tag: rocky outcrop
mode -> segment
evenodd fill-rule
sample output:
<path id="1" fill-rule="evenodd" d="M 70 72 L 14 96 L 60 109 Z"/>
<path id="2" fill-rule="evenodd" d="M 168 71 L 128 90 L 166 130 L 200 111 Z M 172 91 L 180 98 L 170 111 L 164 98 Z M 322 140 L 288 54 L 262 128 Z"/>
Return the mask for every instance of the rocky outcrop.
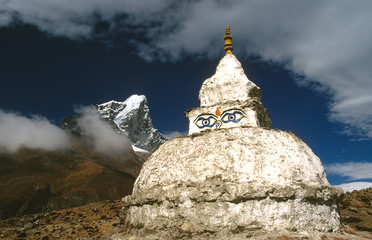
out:
<path id="1" fill-rule="evenodd" d="M 111 127 L 119 133 L 125 134 L 128 138 L 130 142 L 135 148 L 132 149 L 135 151 L 139 150 L 141 157 L 144 153 L 141 149 L 148 151 L 146 158 L 167 140 L 160 133 L 157 129 L 153 128 L 148 105 L 146 97 L 142 95 L 133 95 L 123 102 L 111 101 L 97 105 L 97 110 L 103 120 L 110 124 Z M 66 117 L 61 123 L 60 127 L 76 136 L 84 136 L 84 131 L 79 127 L 78 120 L 81 116 L 81 114 L 76 114 L 78 115 Z"/>
<path id="2" fill-rule="evenodd" d="M 149 111 L 147 100 L 144 95 L 132 95 L 123 102 L 111 101 L 97 105 L 96 107 L 101 119 L 107 123 L 117 132 L 126 136 L 132 145 L 133 150 L 142 162 L 146 161 L 150 154 L 156 150 L 159 146 L 165 142 L 165 137 L 161 135 L 159 131 L 153 127 Z M 86 133 L 78 123 L 83 114 L 80 113 L 74 116 L 67 116 L 60 125 L 61 128 L 79 137 L 86 135 Z"/>
<path id="3" fill-rule="evenodd" d="M 158 130 L 153 128 L 152 121 L 150 117 L 148 105 L 146 97 L 143 95 L 133 95 L 123 102 L 112 101 L 97 105 L 98 111 L 103 118 L 114 123 L 120 131 L 126 135 L 130 141 L 135 147 L 143 149 L 151 153 L 155 151 L 161 144 L 165 142 L 165 138 L 160 134 Z"/>

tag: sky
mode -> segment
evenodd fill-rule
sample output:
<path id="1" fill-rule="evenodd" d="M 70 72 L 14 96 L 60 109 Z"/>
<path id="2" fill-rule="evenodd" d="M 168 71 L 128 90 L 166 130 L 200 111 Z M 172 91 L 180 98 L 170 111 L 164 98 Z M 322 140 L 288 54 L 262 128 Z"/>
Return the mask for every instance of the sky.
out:
<path id="1" fill-rule="evenodd" d="M 0 0 L 0 146 L 12 135 L 24 139 L 36 135 L 35 131 L 18 131 L 17 123 L 34 127 L 41 122 L 45 126 L 58 136 L 59 130 L 54 128 L 67 116 L 76 114 L 75 109 L 79 106 L 89 106 L 113 100 L 123 101 L 133 94 L 142 94 L 147 97 L 154 126 L 165 135 L 187 134 L 188 123 L 183 111 L 199 106 L 198 93 L 203 81 L 213 75 L 220 59 L 224 56 L 223 41 L 226 26 L 230 24 L 235 56 L 240 60 L 248 78 L 262 89 L 262 102 L 267 109 L 273 123 L 272 128 L 294 132 L 314 150 L 324 164 L 330 184 L 360 187 L 372 186 L 372 1 L 366 0 L 347 1 L 343 0 L 316 1 L 276 0 L 259 1 L 251 0 L 187 0 L 182 1 L 158 0 L 131 1 L 127 0 L 66 0 L 62 1 L 40 0 Z"/>

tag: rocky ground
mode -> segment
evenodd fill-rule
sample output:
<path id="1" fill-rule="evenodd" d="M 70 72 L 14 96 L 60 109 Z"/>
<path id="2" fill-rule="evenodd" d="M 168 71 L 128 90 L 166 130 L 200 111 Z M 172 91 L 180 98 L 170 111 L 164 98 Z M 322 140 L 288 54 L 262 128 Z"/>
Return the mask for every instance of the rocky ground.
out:
<path id="1" fill-rule="evenodd" d="M 340 204 L 340 209 L 343 223 L 348 225 L 352 227 L 353 229 L 363 231 L 372 232 L 372 188 L 370 188 L 360 191 L 354 191 L 350 193 L 345 194 L 344 198 Z"/>
<path id="2" fill-rule="evenodd" d="M 92 203 L 84 206 L 52 212 L 27 215 L 20 217 L 7 219 L 0 222 L 0 239 L 40 239 L 44 240 L 53 239 L 104 239 L 106 234 L 122 231 L 123 225 L 123 213 L 121 212 L 122 204 L 120 200 L 114 201 L 105 201 L 96 203 Z"/>
<path id="3" fill-rule="evenodd" d="M 114 201 L 106 201 L 94 203 L 79 207 L 56 211 L 29 215 L 25 215 L 20 217 L 7 219 L 0 222 L 0 239 L 40 239 L 44 240 L 51 239 L 77 239 L 81 240 L 96 239 L 124 239 L 119 237 L 127 230 L 123 221 L 124 215 L 122 208 L 122 204 L 119 199 Z M 372 211 L 371 206 L 372 192 L 372 188 L 347 193 L 340 205 L 342 220 L 346 226 L 342 231 L 341 235 L 326 234 L 321 235 L 319 239 L 327 240 L 328 239 L 336 240 L 357 239 L 372 239 Z M 311 238 L 301 238 L 289 235 L 279 233 L 275 236 L 266 238 L 262 236 L 252 239 L 281 239 L 285 240 L 296 239 L 313 239 Z"/>

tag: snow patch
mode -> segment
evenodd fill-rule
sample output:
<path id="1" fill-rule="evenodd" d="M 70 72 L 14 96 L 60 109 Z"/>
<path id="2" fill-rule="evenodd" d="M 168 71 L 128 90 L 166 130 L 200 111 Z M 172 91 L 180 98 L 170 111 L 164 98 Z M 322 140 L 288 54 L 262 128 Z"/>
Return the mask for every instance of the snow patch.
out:
<path id="1" fill-rule="evenodd" d="M 135 147 L 137 146 L 132 145 L 132 148 L 134 152 L 138 152 L 150 154 L 148 151 L 141 148 Z"/>
<path id="2" fill-rule="evenodd" d="M 132 148 L 135 153 L 139 158 L 142 162 L 145 162 L 151 154 L 151 153 L 144 149 L 137 147 L 133 145 L 132 144 Z"/>
<path id="3" fill-rule="evenodd" d="M 109 105 L 113 103 L 120 103 L 113 100 L 110 101 L 106 102 L 98 105 L 98 106 L 102 106 Z"/>
<path id="4" fill-rule="evenodd" d="M 131 110 L 140 108 L 141 101 L 142 102 L 146 100 L 146 97 L 143 95 L 135 95 L 137 94 L 130 96 L 128 99 L 123 102 L 123 103 L 125 107 L 115 118 L 114 122 L 117 124 L 121 124 L 118 121 L 125 117 Z"/>

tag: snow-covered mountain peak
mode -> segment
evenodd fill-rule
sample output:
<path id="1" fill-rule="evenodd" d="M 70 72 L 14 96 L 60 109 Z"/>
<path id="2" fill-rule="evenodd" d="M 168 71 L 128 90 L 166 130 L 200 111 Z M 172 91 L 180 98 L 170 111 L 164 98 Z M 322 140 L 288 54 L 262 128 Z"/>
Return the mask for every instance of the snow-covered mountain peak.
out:
<path id="1" fill-rule="evenodd" d="M 112 127 L 116 131 L 121 134 L 125 134 L 128 138 L 134 151 L 140 158 L 143 161 L 162 144 L 167 140 L 160 134 L 158 130 L 153 128 L 152 122 L 149 111 L 147 100 L 144 95 L 131 95 L 129 98 L 122 102 L 112 100 L 101 104 L 96 105 L 100 118 L 106 120 Z M 78 124 L 78 119 L 81 118 L 81 114 L 78 115 L 66 117 L 60 127 L 76 135 L 81 136 L 85 134 L 82 128 Z"/>
<path id="2" fill-rule="evenodd" d="M 121 120 L 130 112 L 133 110 L 140 109 L 141 107 L 145 109 L 148 109 L 147 100 L 145 96 L 143 95 L 132 95 L 121 104 L 125 107 L 116 115 L 114 121 L 116 124 L 120 124 Z"/>
<path id="3" fill-rule="evenodd" d="M 143 95 L 138 95 L 134 94 L 124 101 L 125 106 L 126 104 L 125 110 L 129 111 L 136 108 L 139 108 L 142 102 L 147 101 L 146 97 Z"/>
<path id="4" fill-rule="evenodd" d="M 148 105 L 146 97 L 143 95 L 135 95 L 137 94 L 131 96 L 123 102 L 111 101 L 97 105 L 97 110 L 103 118 L 114 122 L 120 131 L 126 134 L 133 145 L 139 148 L 145 149 L 146 151 L 153 152 L 166 140 L 158 131 L 159 130 L 153 128 L 152 121 L 150 117 Z"/>

